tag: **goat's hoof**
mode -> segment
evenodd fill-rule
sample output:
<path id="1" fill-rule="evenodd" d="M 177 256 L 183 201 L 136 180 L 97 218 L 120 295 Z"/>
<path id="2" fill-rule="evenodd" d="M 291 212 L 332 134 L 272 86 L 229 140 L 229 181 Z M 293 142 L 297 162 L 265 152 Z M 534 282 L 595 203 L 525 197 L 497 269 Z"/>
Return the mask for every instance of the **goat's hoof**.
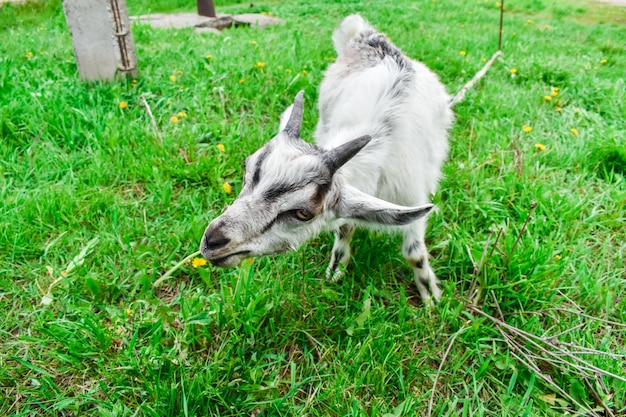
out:
<path id="1" fill-rule="evenodd" d="M 330 265 L 326 270 L 326 279 L 331 282 L 336 282 L 343 276 L 344 272 L 341 266 L 342 265 L 338 265 L 334 268 Z"/>

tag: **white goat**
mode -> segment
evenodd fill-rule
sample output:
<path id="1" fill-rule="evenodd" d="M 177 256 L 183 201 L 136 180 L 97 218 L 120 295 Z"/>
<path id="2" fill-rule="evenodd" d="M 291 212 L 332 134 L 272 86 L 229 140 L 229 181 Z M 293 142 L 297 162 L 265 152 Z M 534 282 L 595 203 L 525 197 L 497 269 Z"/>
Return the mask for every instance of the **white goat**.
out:
<path id="1" fill-rule="evenodd" d="M 306 241 L 324 230 L 334 230 L 336 237 L 327 274 L 329 278 L 338 279 L 350 258 L 350 242 L 357 225 L 396 229 L 404 233 L 403 255 L 414 270 L 416 284 L 422 300 L 439 299 L 441 293 L 436 276 L 430 268 L 424 238 L 427 214 L 434 208 L 429 202 L 429 195 L 436 191 L 441 168 L 448 151 L 447 133 L 453 118 L 449 105 L 449 96 L 437 76 L 420 63 L 409 59 L 384 35 L 376 31 L 357 14 L 346 18 L 332 36 L 339 57 L 328 69 L 320 89 L 319 102 L 320 119 L 315 133 L 317 146 L 300 139 L 303 105 L 303 92 L 298 93 L 293 105 L 282 115 L 280 133 L 247 158 L 242 191 L 233 204 L 208 225 L 199 249 L 212 264 L 219 266 L 235 266 L 244 258 L 295 250 Z"/>

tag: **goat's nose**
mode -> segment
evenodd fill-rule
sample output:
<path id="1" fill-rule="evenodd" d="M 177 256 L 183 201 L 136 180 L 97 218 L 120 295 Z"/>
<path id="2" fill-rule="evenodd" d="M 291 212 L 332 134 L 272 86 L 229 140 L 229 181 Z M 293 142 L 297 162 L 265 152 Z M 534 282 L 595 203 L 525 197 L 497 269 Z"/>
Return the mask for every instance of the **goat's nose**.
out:
<path id="1" fill-rule="evenodd" d="M 219 249 L 223 247 L 229 243 L 231 239 L 225 236 L 220 229 L 214 228 L 209 227 L 205 233 L 204 238 L 203 247 L 211 251 Z"/>

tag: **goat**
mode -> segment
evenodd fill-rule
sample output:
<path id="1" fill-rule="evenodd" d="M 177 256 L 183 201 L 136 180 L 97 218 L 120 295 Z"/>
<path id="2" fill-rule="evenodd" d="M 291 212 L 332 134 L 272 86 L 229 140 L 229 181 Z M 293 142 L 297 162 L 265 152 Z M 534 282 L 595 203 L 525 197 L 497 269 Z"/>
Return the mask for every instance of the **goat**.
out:
<path id="1" fill-rule="evenodd" d="M 206 228 L 200 247 L 202 255 L 215 266 L 235 266 L 244 258 L 296 250 L 306 241 L 323 231 L 332 230 L 336 236 L 326 277 L 336 280 L 341 276 L 350 258 L 350 244 L 356 226 L 362 226 L 402 231 L 403 235 L 403 255 L 413 269 L 420 297 L 425 301 L 440 299 L 439 282 L 429 264 L 428 253 L 424 240 L 427 214 L 434 208 L 428 197 L 437 190 L 441 167 L 447 156 L 448 146 L 447 135 L 453 119 L 448 94 L 436 75 L 424 65 L 407 57 L 384 35 L 376 31 L 360 15 L 352 15 L 345 18 L 333 35 L 333 42 L 339 57 L 327 70 L 319 94 L 319 120 L 314 136 L 317 144 L 310 144 L 300 138 L 303 109 L 303 91 L 298 93 L 293 104 L 282 115 L 278 134 L 246 159 L 243 186 L 238 198 Z"/>

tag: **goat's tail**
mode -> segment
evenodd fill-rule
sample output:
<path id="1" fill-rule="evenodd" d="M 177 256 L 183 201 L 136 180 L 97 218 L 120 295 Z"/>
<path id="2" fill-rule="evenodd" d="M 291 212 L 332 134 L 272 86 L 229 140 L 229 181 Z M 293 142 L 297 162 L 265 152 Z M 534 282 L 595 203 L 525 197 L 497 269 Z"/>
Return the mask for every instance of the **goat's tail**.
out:
<path id="1" fill-rule="evenodd" d="M 358 14 L 354 14 L 346 17 L 334 32 L 332 38 L 336 50 L 338 54 L 341 54 L 350 40 L 355 36 L 362 31 L 373 28 Z"/>

